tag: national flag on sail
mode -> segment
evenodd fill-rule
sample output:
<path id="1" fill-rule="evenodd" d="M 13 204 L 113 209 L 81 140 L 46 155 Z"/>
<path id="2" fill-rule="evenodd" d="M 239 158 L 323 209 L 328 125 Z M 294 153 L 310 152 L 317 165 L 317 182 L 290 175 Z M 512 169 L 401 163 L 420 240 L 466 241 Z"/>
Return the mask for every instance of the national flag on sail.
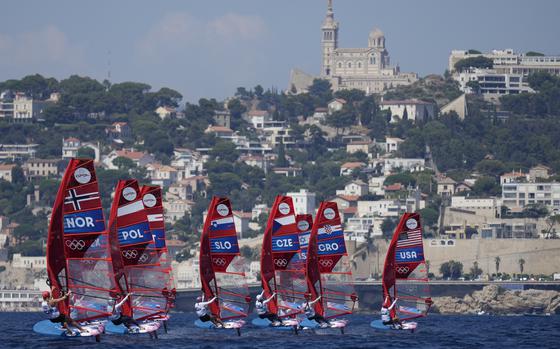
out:
<path id="1" fill-rule="evenodd" d="M 327 238 L 337 237 L 339 236 L 343 236 L 343 232 L 342 227 L 341 225 L 331 225 L 327 224 L 322 227 L 318 229 L 319 240 Z"/>
<path id="2" fill-rule="evenodd" d="M 117 214 L 118 223 L 119 227 L 121 227 L 142 222 L 146 220 L 146 216 L 144 213 L 144 206 L 142 200 L 138 200 L 131 203 L 118 207 Z"/>
<path id="3" fill-rule="evenodd" d="M 219 231 L 235 229 L 234 220 L 234 218 L 230 216 L 231 217 L 227 217 L 211 221 L 210 226 L 210 231 Z"/>
<path id="4" fill-rule="evenodd" d="M 149 214 L 147 215 L 149 223 L 150 222 L 163 222 L 163 214 L 159 213 L 160 214 Z"/>
<path id="5" fill-rule="evenodd" d="M 65 212 L 71 212 L 80 211 L 98 208 L 101 206 L 100 197 L 97 187 L 97 183 L 91 183 L 89 184 L 71 189 L 68 190 L 64 199 L 64 208 Z"/>
<path id="6" fill-rule="evenodd" d="M 274 220 L 272 229 L 273 233 L 279 232 L 282 228 L 291 225 L 295 224 L 295 216 L 293 214 L 282 217 L 276 218 Z"/>
<path id="7" fill-rule="evenodd" d="M 399 235 L 397 243 L 397 247 L 403 247 L 421 245 L 422 243 L 422 235 L 421 230 L 415 230 L 417 231 L 412 231 L 404 232 Z"/>

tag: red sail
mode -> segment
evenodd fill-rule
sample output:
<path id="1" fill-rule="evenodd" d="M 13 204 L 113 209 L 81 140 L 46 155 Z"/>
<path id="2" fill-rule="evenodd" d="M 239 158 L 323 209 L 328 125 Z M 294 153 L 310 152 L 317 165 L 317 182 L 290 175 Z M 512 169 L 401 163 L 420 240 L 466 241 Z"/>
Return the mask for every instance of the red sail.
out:
<path id="1" fill-rule="evenodd" d="M 390 302 L 398 297 L 397 307 L 392 310 L 392 316 L 398 315 L 400 319 L 405 320 L 426 316 L 431 304 L 427 271 L 424 254 L 420 217 L 419 213 L 404 213 L 395 231 L 387 252 L 383 272 L 383 298 L 389 297 Z"/>
<path id="2" fill-rule="evenodd" d="M 304 264 L 300 262 L 299 232 L 296 221 L 292 198 L 285 196 L 277 196 L 271 210 L 263 238 L 263 243 L 261 257 L 261 279 L 263 289 L 267 298 L 275 291 L 277 296 L 268 303 L 270 311 L 282 317 L 292 316 L 300 312 L 299 307 L 306 294 L 306 284 Z"/>
<path id="3" fill-rule="evenodd" d="M 241 258 L 231 205 L 229 199 L 214 197 L 209 206 L 201 237 L 199 263 L 202 290 L 207 301 L 217 296 L 217 301 L 210 304 L 210 309 L 213 315 L 224 320 L 246 317 L 248 313 L 250 298 L 244 271 L 244 260 Z"/>
<path id="4" fill-rule="evenodd" d="M 123 315 L 139 318 L 146 317 L 143 312 L 139 316 L 134 315 L 133 306 L 144 298 L 150 297 L 149 290 L 137 283 L 137 275 L 142 273 L 137 268 L 142 266 L 155 264 L 142 264 L 151 259 L 147 250 L 149 244 L 153 241 L 137 180 L 120 180 L 116 187 L 109 220 L 110 242 L 113 259 L 113 270 L 118 293 L 122 296 L 126 293 L 135 292 L 133 296 L 129 297 L 122 309 Z M 165 303 L 159 305 L 165 307 Z"/>
<path id="5" fill-rule="evenodd" d="M 322 202 L 317 213 L 309 240 L 307 266 L 307 277 L 309 291 L 313 300 L 322 295 L 321 301 L 315 304 L 315 312 L 327 318 L 332 318 L 352 313 L 356 298 L 350 264 L 346 249 L 340 217 L 336 202 Z"/>
<path id="6" fill-rule="evenodd" d="M 77 321 L 84 321 L 109 316 L 106 305 L 110 293 L 114 288 L 111 265 L 112 261 L 108 243 L 97 180 L 92 159 L 71 159 L 63 178 L 53 208 L 49 229 L 47 244 L 47 270 L 50 283 L 53 288 L 53 297 L 59 297 L 69 290 L 73 292 L 73 296 L 62 302 L 57 303 L 59 310 L 62 314 L 69 315 Z"/>

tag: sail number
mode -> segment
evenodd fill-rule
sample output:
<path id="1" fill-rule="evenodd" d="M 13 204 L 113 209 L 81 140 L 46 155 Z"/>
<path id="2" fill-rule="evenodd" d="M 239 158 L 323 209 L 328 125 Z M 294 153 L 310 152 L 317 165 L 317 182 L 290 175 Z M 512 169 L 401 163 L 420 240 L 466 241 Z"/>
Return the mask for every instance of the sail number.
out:
<path id="1" fill-rule="evenodd" d="M 66 227 L 67 229 L 76 228 L 95 227 L 94 219 L 91 217 L 83 217 L 77 216 L 79 217 L 66 217 L 65 219 Z"/>
<path id="2" fill-rule="evenodd" d="M 338 251 L 339 247 L 339 244 L 335 242 L 331 243 L 329 243 L 319 244 L 318 247 L 319 251 L 321 252 Z"/>
<path id="3" fill-rule="evenodd" d="M 232 249 L 232 245 L 231 242 L 227 241 L 215 241 L 213 242 L 215 250 L 228 250 Z"/>
<path id="4" fill-rule="evenodd" d="M 407 259 L 415 259 L 418 257 L 416 252 L 414 251 L 402 251 L 404 252 L 399 252 L 399 257 L 404 260 Z"/>
<path id="5" fill-rule="evenodd" d="M 281 247 L 279 248 L 286 247 L 292 247 L 294 246 L 293 241 L 292 239 L 277 239 L 275 242 L 277 247 Z"/>
<path id="6" fill-rule="evenodd" d="M 144 236 L 140 229 L 131 229 L 133 230 L 123 231 L 122 230 L 122 234 L 123 240 L 133 239 L 144 238 Z"/>

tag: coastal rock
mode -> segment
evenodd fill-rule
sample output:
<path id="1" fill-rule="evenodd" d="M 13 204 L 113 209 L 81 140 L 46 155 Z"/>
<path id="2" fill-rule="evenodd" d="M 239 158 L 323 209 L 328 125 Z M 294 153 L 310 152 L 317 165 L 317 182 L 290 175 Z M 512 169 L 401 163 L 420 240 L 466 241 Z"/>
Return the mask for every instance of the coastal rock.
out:
<path id="1" fill-rule="evenodd" d="M 476 314 L 482 311 L 486 313 L 497 314 L 522 314 L 526 313 L 543 314 L 560 314 L 560 292 L 551 290 L 507 290 L 496 285 L 489 285 L 462 298 L 450 297 L 434 297 L 434 311 L 444 314 Z"/>

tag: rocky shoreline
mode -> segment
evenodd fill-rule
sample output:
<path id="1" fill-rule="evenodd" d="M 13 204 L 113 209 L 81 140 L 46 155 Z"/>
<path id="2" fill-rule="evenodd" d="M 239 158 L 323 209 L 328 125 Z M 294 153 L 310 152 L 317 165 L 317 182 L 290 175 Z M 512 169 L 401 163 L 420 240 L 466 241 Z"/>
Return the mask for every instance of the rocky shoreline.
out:
<path id="1" fill-rule="evenodd" d="M 560 292 L 551 290 L 537 290 L 533 289 L 525 290 L 507 290 L 496 285 L 489 285 L 480 290 L 467 295 L 462 298 L 450 297 L 433 297 L 434 305 L 432 308 L 435 313 L 454 315 L 490 314 L 497 315 L 534 314 L 536 315 L 560 314 Z"/>

